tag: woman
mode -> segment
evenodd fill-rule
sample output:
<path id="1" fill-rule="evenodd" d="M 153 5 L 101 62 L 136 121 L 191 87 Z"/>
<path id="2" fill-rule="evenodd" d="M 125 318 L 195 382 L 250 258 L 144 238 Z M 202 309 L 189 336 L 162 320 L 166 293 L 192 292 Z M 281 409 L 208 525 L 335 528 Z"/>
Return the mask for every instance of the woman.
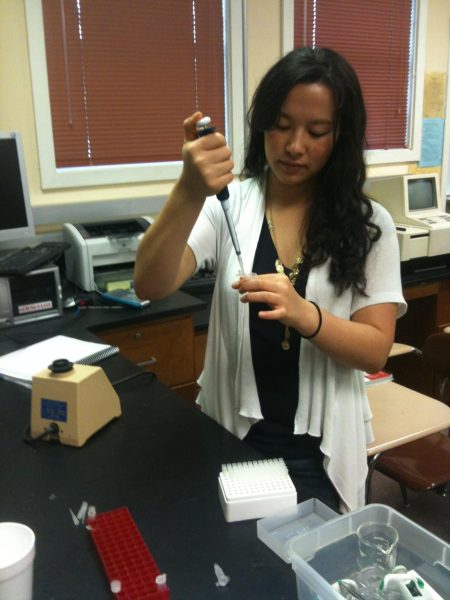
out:
<path id="1" fill-rule="evenodd" d="M 202 115 L 197 112 L 185 121 L 182 174 L 154 225 L 145 234 L 136 257 L 135 288 L 141 297 L 160 298 L 174 292 L 195 270 L 206 265 L 216 270 L 216 284 L 212 303 L 204 371 L 200 379 L 201 390 L 198 401 L 204 411 L 229 430 L 268 456 L 284 457 L 292 474 L 330 505 L 352 510 L 364 504 L 364 484 L 367 471 L 366 444 L 371 441 L 370 414 L 362 372 L 375 372 L 383 367 L 394 339 L 396 317 L 406 311 L 401 289 L 398 246 L 394 224 L 385 209 L 367 199 L 362 190 L 365 179 L 363 152 L 366 117 L 360 86 L 352 67 L 340 55 L 328 49 L 303 48 L 292 51 L 270 69 L 257 88 L 249 114 L 250 135 L 242 182 L 233 182 L 231 152 L 219 132 L 196 139 L 195 125 Z M 231 209 L 246 271 L 259 274 L 255 277 L 238 277 L 237 259 L 219 202 L 212 196 L 229 184 Z"/>

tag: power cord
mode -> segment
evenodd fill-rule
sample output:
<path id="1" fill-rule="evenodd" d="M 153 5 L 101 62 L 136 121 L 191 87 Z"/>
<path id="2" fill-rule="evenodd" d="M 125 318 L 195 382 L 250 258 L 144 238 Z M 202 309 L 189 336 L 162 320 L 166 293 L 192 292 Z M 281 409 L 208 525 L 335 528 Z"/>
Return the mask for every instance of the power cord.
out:
<path id="1" fill-rule="evenodd" d="M 147 376 L 151 378 L 152 380 L 156 378 L 156 376 L 153 372 L 147 371 L 139 371 L 141 372 L 136 372 L 115 381 L 111 382 L 111 385 L 114 387 L 121 384 L 132 380 L 138 377 L 143 376 Z"/>
<path id="2" fill-rule="evenodd" d="M 25 442 L 33 446 L 35 442 L 43 439 L 48 436 L 50 436 L 51 440 L 56 441 L 59 439 L 59 427 L 55 423 L 51 423 L 48 427 L 46 427 L 42 433 L 35 437 L 31 436 L 30 425 L 28 425 L 25 431 L 23 438 Z"/>

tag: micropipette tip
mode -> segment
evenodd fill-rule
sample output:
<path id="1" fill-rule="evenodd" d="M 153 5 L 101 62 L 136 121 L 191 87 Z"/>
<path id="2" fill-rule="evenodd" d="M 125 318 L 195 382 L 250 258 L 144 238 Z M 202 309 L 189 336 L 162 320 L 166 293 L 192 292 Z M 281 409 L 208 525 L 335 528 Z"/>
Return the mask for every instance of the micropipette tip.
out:
<path id="1" fill-rule="evenodd" d="M 242 258 L 240 254 L 237 254 L 238 262 L 239 262 L 240 272 L 243 276 L 245 273 L 245 272 Z"/>

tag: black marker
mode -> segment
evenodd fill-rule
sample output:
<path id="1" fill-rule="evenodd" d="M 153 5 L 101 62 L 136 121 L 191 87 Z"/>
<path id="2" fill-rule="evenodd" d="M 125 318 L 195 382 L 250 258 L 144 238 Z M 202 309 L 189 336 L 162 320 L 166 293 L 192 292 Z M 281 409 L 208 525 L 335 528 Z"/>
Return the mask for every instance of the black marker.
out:
<path id="1" fill-rule="evenodd" d="M 228 187 L 225 187 L 216 195 L 221 204 L 227 223 L 228 227 L 240 266 L 241 272 L 243 275 L 245 273 L 242 260 L 241 253 L 235 229 L 230 212 L 229 195 Z M 212 124 L 210 117 L 205 116 L 196 123 L 196 128 L 198 137 L 202 137 L 211 133 L 215 132 L 215 128 Z"/>

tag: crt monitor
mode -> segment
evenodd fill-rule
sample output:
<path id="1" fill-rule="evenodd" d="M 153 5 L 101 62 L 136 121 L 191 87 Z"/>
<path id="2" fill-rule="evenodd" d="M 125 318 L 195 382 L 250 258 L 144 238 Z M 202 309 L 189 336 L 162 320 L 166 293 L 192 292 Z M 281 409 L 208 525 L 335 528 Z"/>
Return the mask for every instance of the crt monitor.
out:
<path id="1" fill-rule="evenodd" d="M 437 182 L 435 176 L 420 176 L 422 177 L 407 178 L 407 209 L 411 212 L 433 209 L 438 209 L 438 203 Z"/>
<path id="2" fill-rule="evenodd" d="M 26 174 L 23 149 L 20 134 L 13 132 L 0 132 L 0 242 L 13 241 L 20 242 L 24 238 L 33 236 L 35 232 Z"/>
<path id="3" fill-rule="evenodd" d="M 387 208 L 391 214 L 395 222 L 401 224 L 421 225 L 425 219 L 442 216 L 442 212 L 439 208 L 439 182 L 437 173 L 428 173 L 424 174 L 408 174 L 367 180 L 366 193 Z"/>

